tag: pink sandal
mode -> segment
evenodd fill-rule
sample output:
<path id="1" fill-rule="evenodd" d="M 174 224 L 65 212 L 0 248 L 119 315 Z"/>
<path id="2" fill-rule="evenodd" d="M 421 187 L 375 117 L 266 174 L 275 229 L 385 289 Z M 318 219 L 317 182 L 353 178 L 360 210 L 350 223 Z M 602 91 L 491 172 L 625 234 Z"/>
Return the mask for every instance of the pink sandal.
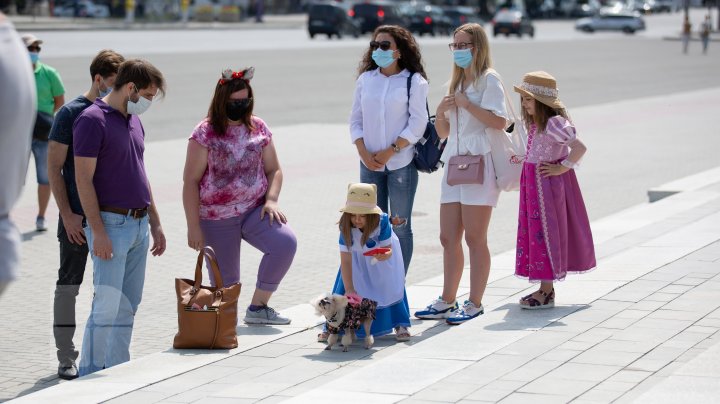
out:
<path id="1" fill-rule="evenodd" d="M 523 309 L 533 310 L 540 309 L 545 309 L 554 307 L 554 297 L 555 299 L 554 287 L 549 294 L 541 290 L 538 291 L 524 297 L 520 301 L 520 307 Z M 533 297 L 534 293 L 538 293 L 544 297 L 543 302 L 541 302 L 537 299 Z"/>
<path id="2" fill-rule="evenodd" d="M 410 340 L 411 336 L 407 328 L 403 326 L 397 326 L 399 327 L 395 327 L 395 331 L 396 335 L 395 337 L 397 342 L 405 342 Z"/>

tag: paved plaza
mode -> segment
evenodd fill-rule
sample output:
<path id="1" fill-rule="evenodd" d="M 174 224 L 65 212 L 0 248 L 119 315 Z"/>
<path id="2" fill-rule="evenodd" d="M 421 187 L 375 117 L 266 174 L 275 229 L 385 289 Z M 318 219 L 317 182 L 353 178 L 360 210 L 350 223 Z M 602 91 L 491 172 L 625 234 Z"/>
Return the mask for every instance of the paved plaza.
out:
<path id="1" fill-rule="evenodd" d="M 169 247 L 163 257 L 149 257 L 144 296 L 136 318 L 130 362 L 71 382 L 58 380 L 52 331 L 52 306 L 58 262 L 57 209 L 51 200 L 47 233 L 33 232 L 36 210 L 34 168 L 31 163 L 25 190 L 11 216 L 23 234 L 21 274 L 0 298 L 4 328 L 0 329 L 0 401 L 40 403 L 265 402 L 525 402 L 710 402 L 720 397 L 720 203 L 720 175 L 715 150 L 720 149 L 720 138 L 707 129 L 717 126 L 718 86 L 707 84 L 717 55 L 674 58 L 680 47 L 660 39 L 670 28 L 627 40 L 572 34 L 571 39 L 560 39 L 560 31 L 531 45 L 544 51 L 562 42 L 589 50 L 581 72 L 556 56 L 547 68 L 570 79 L 562 91 L 589 151 L 577 173 L 592 223 L 599 268 L 557 285 L 557 308 L 538 312 L 520 311 L 516 301 L 534 287 L 513 275 L 518 193 L 503 193 L 492 218 L 489 239 L 493 260 L 483 316 L 454 329 L 436 321 L 413 321 L 411 342 L 397 344 L 392 337 L 381 337 L 370 351 L 355 343 L 350 352 L 326 351 L 315 340 L 320 322 L 307 302 L 310 298 L 331 289 L 338 267 L 337 222 L 348 182 L 357 181 L 359 162 L 348 137 L 346 120 L 357 53 L 354 42 L 314 42 L 303 49 L 259 52 L 258 87 L 264 89 L 261 113 L 272 129 L 285 177 L 280 203 L 298 237 L 298 251 L 292 267 L 270 304 L 294 320 L 290 326 L 238 328 L 240 347 L 229 351 L 177 351 L 170 348 L 177 326 L 174 277 L 192 277 L 197 253 L 187 247 L 181 188 L 187 135 L 205 107 L 204 83 L 181 81 L 190 74 L 204 75 L 223 58 L 209 51 L 181 66 L 177 55 L 163 52 L 160 40 L 149 45 L 152 60 L 168 67 L 169 96 L 147 113 L 146 164 Z M 442 285 L 442 250 L 438 241 L 440 174 L 421 175 L 413 217 L 415 252 L 407 279 L 408 295 L 413 311 L 439 295 Z M 49 63 L 62 69 L 70 98 L 86 86 L 87 49 L 107 38 L 100 32 L 77 47 L 57 48 Z M 431 78 L 431 107 L 439 98 L 447 71 L 447 38 L 423 39 Z M 518 79 L 526 67 L 512 54 L 531 46 L 500 38 L 495 55 L 508 85 Z M 244 244 L 241 263 L 243 288 L 238 306 L 246 307 L 254 289 L 260 254 Z M 590 53 L 607 45 L 629 60 L 639 44 L 648 47 L 649 61 L 634 60 L 603 76 L 607 56 Z M 80 346 L 92 296 L 92 273 L 90 264 L 78 298 L 76 344 Z M 328 68 L 303 81 L 287 76 L 284 58 L 296 58 L 301 73 L 316 70 L 307 60 L 325 54 Z M 266 29 L 264 42 L 276 41 L 299 22 L 290 18 L 276 22 L 283 32 Z M 664 83 L 658 80 L 672 71 L 689 72 Z M 184 38 L 190 43 L 208 33 L 198 30 Z M 652 196 L 670 196 L 649 204 L 645 193 L 652 189 Z M 132 56 L 137 56 L 143 44 L 133 40 Z M 325 78 L 327 84 L 314 90 L 309 84 Z M 463 279 L 459 300 L 468 292 L 467 279 Z"/>

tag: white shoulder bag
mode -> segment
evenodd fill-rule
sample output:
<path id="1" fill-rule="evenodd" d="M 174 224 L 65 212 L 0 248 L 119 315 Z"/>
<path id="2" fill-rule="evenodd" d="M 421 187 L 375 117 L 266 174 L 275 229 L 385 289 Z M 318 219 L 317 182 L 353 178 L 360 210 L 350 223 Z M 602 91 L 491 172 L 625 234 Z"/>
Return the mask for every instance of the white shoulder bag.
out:
<path id="1" fill-rule="evenodd" d="M 527 137 L 523 123 L 517 117 L 502 80 L 500 80 L 506 100 L 507 106 L 511 112 L 513 120 L 512 124 L 508 127 L 509 131 L 490 128 L 486 129 L 491 148 L 492 161 L 496 176 L 496 181 L 499 188 L 504 191 L 515 191 L 519 190 L 523 163 L 526 153 L 526 141 Z M 487 89 L 487 74 L 493 69 L 488 69 L 484 76 L 485 86 Z"/>

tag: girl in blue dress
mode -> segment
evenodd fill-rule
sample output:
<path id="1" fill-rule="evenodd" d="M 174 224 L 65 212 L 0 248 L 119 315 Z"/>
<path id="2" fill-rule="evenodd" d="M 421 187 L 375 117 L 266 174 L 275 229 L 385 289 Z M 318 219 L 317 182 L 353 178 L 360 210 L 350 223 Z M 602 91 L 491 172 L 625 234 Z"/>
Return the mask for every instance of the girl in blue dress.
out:
<path id="1" fill-rule="evenodd" d="M 376 317 L 372 324 L 371 333 L 375 337 L 395 332 L 397 341 L 407 341 L 411 337 L 408 330 L 410 326 L 409 307 L 405 291 L 405 274 L 402 254 L 399 239 L 393 231 L 388 217 L 377 205 L 377 189 L 375 184 L 358 183 L 349 185 L 346 206 L 341 209 L 342 215 L 339 222 L 340 235 L 339 242 L 341 264 L 333 290 L 334 294 L 349 295 L 354 294 L 376 301 L 377 305 Z M 318 341 L 326 343 L 328 334 L 326 330 L 318 336 Z M 358 338 L 364 338 L 364 330 L 360 329 L 357 333 Z"/>

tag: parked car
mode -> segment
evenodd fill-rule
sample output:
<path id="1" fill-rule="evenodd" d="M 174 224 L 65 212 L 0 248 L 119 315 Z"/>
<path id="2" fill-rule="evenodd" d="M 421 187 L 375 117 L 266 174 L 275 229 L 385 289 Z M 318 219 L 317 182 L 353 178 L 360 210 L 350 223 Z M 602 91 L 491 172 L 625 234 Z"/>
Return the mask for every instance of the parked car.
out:
<path id="1" fill-rule="evenodd" d="M 351 10 L 349 15 L 359 24 L 361 34 L 368 32 L 373 32 L 379 25 L 399 25 L 405 27 L 408 25 L 406 20 L 402 15 L 398 8 L 397 3 L 392 2 L 385 0 L 369 0 L 355 4 Z"/>
<path id="2" fill-rule="evenodd" d="M 438 34 L 450 35 L 452 29 L 453 29 L 451 20 L 445 14 L 440 7 L 431 5 L 422 5 L 414 8 L 409 15 L 409 23 L 408 28 L 410 31 L 419 35 L 428 34 L 435 36 Z"/>
<path id="3" fill-rule="evenodd" d="M 444 13 L 450 20 L 451 29 L 453 30 L 458 27 L 466 23 L 477 23 L 481 25 L 484 23 L 483 21 L 475 11 L 472 7 L 458 6 L 448 6 L 443 9 Z"/>
<path id="4" fill-rule="evenodd" d="M 53 15 L 59 17 L 71 17 L 94 18 L 110 18 L 110 10 L 108 6 L 103 4 L 97 4 L 89 0 L 72 0 L 56 4 L 53 9 Z"/>
<path id="5" fill-rule="evenodd" d="M 503 8 L 496 13 L 492 20 L 493 28 L 493 36 L 497 36 L 501 34 L 508 36 L 512 34 L 521 37 L 525 34 L 529 35 L 531 38 L 534 37 L 534 27 L 528 15 L 523 11 L 513 8 Z"/>
<path id="6" fill-rule="evenodd" d="M 343 3 L 329 2 L 327 3 L 314 3 L 309 6 L 308 13 L 308 32 L 311 38 L 314 38 L 316 34 L 325 34 L 330 38 L 334 35 L 341 39 L 343 35 L 349 35 L 357 38 L 360 34 L 360 24 L 350 16 L 351 8 Z"/>
<path id="7" fill-rule="evenodd" d="M 582 18 L 576 21 L 576 29 L 582 31 L 591 33 L 595 31 L 605 30 L 612 31 L 621 31 L 629 34 L 633 34 L 637 31 L 645 29 L 645 22 L 637 13 L 629 12 L 619 12 L 617 13 L 602 13 L 594 17 Z"/>

